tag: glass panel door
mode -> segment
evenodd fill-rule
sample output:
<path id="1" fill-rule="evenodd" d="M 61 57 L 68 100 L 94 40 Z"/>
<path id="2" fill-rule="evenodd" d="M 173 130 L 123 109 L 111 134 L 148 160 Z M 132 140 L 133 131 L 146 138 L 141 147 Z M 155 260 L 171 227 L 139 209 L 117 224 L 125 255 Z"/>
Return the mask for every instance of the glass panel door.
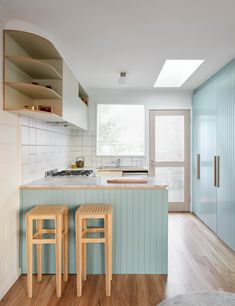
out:
<path id="1" fill-rule="evenodd" d="M 169 209 L 173 211 L 186 211 L 190 210 L 189 204 L 190 200 L 189 166 L 190 131 L 189 130 L 189 111 L 178 111 L 174 110 L 164 111 L 151 110 L 150 115 L 150 174 L 156 176 L 159 184 L 167 184 L 169 189 L 169 195 L 168 199 L 169 203 Z"/>

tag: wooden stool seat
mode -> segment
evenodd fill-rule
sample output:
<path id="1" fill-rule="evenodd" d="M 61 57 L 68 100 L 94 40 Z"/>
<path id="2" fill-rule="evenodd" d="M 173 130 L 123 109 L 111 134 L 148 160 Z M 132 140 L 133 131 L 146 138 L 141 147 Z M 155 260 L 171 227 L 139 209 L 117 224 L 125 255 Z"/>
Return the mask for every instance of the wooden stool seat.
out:
<path id="1" fill-rule="evenodd" d="M 80 296 L 82 295 L 82 280 L 86 280 L 86 243 L 105 243 L 105 255 L 106 293 L 107 297 L 111 295 L 112 266 L 112 205 L 106 204 L 86 204 L 80 206 L 76 212 L 76 255 L 77 277 L 77 295 Z M 87 227 L 87 219 L 104 219 L 104 227 Z M 88 237 L 87 233 L 88 234 L 92 233 L 104 233 L 103 237 Z"/>
<path id="2" fill-rule="evenodd" d="M 33 246 L 35 243 L 37 246 L 37 277 L 40 282 L 42 278 L 42 244 L 55 244 L 56 250 L 56 288 L 57 296 L 61 298 L 61 288 L 62 254 L 62 241 L 63 243 L 63 253 L 64 259 L 63 263 L 64 267 L 64 280 L 67 281 L 68 279 L 68 210 L 67 206 L 61 205 L 41 205 L 32 209 L 26 213 L 26 232 L 27 254 L 27 278 L 28 296 L 32 297 L 33 290 L 32 283 L 32 276 Z M 55 220 L 55 228 L 43 228 L 43 220 Z M 49 239 L 43 236 L 48 234 L 53 235 L 53 238 L 49 237 Z M 34 228 L 33 224 L 35 220 L 36 224 L 36 231 L 34 234 Z"/>
<path id="3" fill-rule="evenodd" d="M 112 212 L 112 205 L 102 204 L 91 204 L 93 205 L 88 204 L 86 205 L 82 205 L 78 208 L 77 213 L 81 215 L 93 215 L 102 214 L 100 215 L 111 214 Z"/>
<path id="4" fill-rule="evenodd" d="M 41 206 L 37 206 L 30 210 L 26 215 L 27 216 L 33 216 L 34 219 L 56 219 L 56 215 L 57 216 L 61 214 L 64 214 L 67 209 L 67 206 L 63 205 L 39 205 Z"/>

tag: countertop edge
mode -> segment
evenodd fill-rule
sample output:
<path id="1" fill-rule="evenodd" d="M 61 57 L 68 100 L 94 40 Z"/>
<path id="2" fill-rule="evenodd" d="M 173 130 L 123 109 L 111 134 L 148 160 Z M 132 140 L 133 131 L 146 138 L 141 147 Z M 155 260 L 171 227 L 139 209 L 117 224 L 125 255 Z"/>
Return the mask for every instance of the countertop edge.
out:
<path id="1" fill-rule="evenodd" d="M 135 186 L 131 185 L 125 185 L 99 186 L 87 186 L 83 185 L 77 186 L 57 186 L 43 186 L 31 185 L 33 186 L 22 185 L 21 187 L 20 185 L 20 190 L 114 190 L 112 189 L 119 190 L 168 190 L 168 186 L 166 185 L 154 185 L 150 186 L 138 185 Z"/>

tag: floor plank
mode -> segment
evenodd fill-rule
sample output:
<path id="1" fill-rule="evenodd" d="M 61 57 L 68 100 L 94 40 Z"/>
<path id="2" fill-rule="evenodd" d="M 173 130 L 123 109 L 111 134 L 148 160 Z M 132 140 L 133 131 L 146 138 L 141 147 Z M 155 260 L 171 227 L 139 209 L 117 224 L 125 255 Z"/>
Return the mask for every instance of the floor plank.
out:
<path id="1" fill-rule="evenodd" d="M 57 306 L 64 305 L 73 306 L 77 305 L 82 306 L 149 306 L 156 305 L 165 298 L 188 291 L 197 290 L 214 289 L 235 292 L 235 253 L 228 248 L 202 223 L 194 215 L 187 213 L 169 213 L 169 272 L 168 277 L 159 275 L 114 275 L 112 283 L 112 295 L 109 299 L 105 295 L 105 280 L 103 275 L 89 275 L 87 280 L 83 286 L 83 296 L 80 298 L 76 297 L 76 289 L 75 276 L 70 274 L 68 283 L 63 284 L 63 291 L 61 300 L 56 297 L 55 284 L 55 276 L 44 275 L 41 283 L 38 283 L 34 277 L 34 295 L 32 299 L 27 299 L 26 284 L 26 276 L 21 276 L 5 296 L 0 304 L 6 306 Z"/>

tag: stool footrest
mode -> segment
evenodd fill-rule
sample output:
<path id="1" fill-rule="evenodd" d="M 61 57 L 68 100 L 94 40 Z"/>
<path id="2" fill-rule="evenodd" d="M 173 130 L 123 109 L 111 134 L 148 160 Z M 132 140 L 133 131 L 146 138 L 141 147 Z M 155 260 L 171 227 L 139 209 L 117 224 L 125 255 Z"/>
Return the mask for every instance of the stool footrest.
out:
<path id="1" fill-rule="evenodd" d="M 82 243 L 105 243 L 106 241 L 106 239 L 104 238 L 82 238 Z"/>
<path id="2" fill-rule="evenodd" d="M 43 234 L 56 234 L 55 230 L 53 229 L 43 229 L 37 232 L 33 235 L 33 240 L 38 239 L 44 239 L 39 237 Z M 62 237 L 63 237 L 65 233 L 68 233 L 64 230 L 62 233 Z"/>
<path id="3" fill-rule="evenodd" d="M 56 243 L 56 239 L 32 239 L 32 244 L 54 244 Z"/>
<path id="4" fill-rule="evenodd" d="M 102 227 L 92 227 L 90 228 L 86 228 L 85 231 L 84 229 L 82 233 L 84 234 L 89 233 L 100 233 L 105 231 L 106 230 Z"/>

